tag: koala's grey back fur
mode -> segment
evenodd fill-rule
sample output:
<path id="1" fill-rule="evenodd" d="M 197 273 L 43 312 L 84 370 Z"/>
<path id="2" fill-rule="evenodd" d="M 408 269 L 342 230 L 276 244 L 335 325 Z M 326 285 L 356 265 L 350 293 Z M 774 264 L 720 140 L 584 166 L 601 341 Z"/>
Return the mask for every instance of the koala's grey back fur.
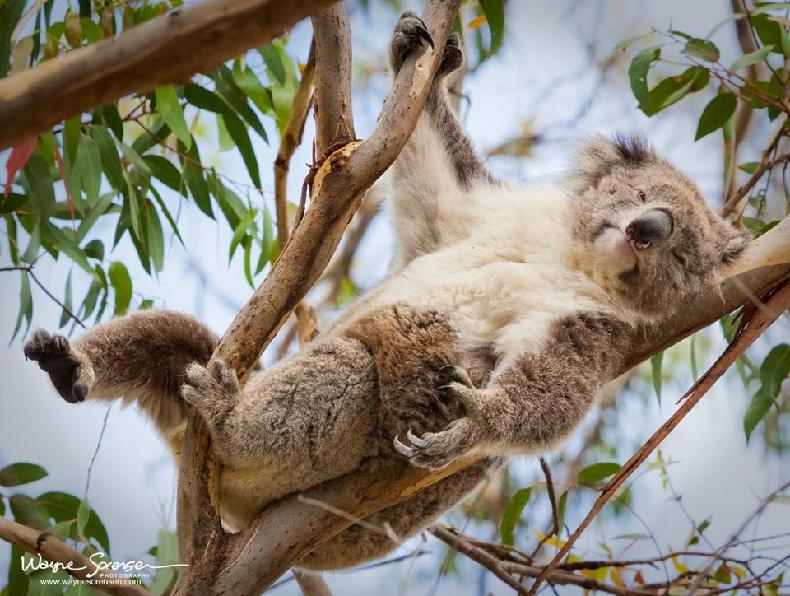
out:
<path id="1" fill-rule="evenodd" d="M 353 526 L 305 556 L 300 565 L 318 570 L 346 567 L 380 556 L 394 548 L 393 533 L 402 539 L 415 533 L 465 497 L 506 454 L 538 452 L 552 447 L 571 432 L 589 409 L 601 385 L 619 371 L 629 337 L 673 308 L 688 292 L 710 282 L 716 265 L 738 253 L 746 240 L 706 207 L 693 184 L 639 140 L 595 140 L 584 147 L 565 188 L 522 189 L 494 180 L 474 153 L 446 99 L 443 77 L 462 61 L 456 39 L 451 39 L 418 126 L 393 167 L 393 212 L 398 243 L 391 277 L 378 289 L 355 302 L 333 328 L 323 333 L 298 355 L 267 370 L 256 372 L 241 391 L 234 373 L 220 362 L 206 369 L 217 336 L 192 317 L 166 311 L 139 312 L 93 328 L 74 343 L 39 330 L 24 349 L 49 374 L 58 393 L 70 403 L 89 398 L 135 400 L 179 456 L 188 402 L 205 417 L 212 435 L 212 446 L 223 465 L 219 512 L 229 528 L 242 529 L 270 502 L 355 470 L 366 458 L 405 457 L 414 465 L 436 469 L 471 453 L 480 462 Z M 633 253 L 634 265 L 627 270 L 614 268 L 600 242 L 609 234 L 617 241 L 621 223 L 660 209 L 672 228 L 654 245 Z M 391 62 L 396 71 L 407 54 L 420 48 L 427 33 L 416 15 L 403 14 L 391 44 Z"/>

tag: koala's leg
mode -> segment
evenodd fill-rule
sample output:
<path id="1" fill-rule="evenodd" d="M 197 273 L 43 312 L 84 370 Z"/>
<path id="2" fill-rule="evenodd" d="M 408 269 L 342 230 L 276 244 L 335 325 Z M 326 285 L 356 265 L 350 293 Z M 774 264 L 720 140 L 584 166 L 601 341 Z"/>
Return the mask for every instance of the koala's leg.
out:
<path id="1" fill-rule="evenodd" d="M 550 338 L 540 352 L 517 355 L 505 359 L 493 372 L 489 382 L 479 390 L 462 369 L 455 369 L 455 380 L 442 389 L 464 404 L 465 416 L 451 423 L 444 430 L 407 438 L 397 449 L 415 465 L 428 468 L 439 468 L 468 453 L 487 455 L 538 451 L 553 447 L 572 432 L 590 409 L 602 385 L 610 380 L 619 368 L 622 357 L 621 351 L 633 329 L 630 325 L 611 317 L 594 313 L 579 313 L 556 321 Z"/>
<path id="2" fill-rule="evenodd" d="M 339 569 L 353 566 L 382 557 L 399 546 L 400 542 L 414 535 L 432 523 L 443 513 L 451 509 L 480 484 L 497 460 L 484 460 L 425 489 L 406 501 L 378 512 L 366 518 L 363 525 L 356 524 L 351 526 L 330 541 L 322 544 L 303 558 L 297 566 L 315 570 Z"/>
<path id="3" fill-rule="evenodd" d="M 212 447 L 225 465 L 235 469 L 246 468 L 260 470 L 256 474 L 270 485 L 276 482 L 288 483 L 288 493 L 306 488 L 354 469 L 363 458 L 374 454 L 376 421 L 379 404 L 376 371 L 370 352 L 358 341 L 346 337 L 318 341 L 293 358 L 252 376 L 241 392 L 234 372 L 221 362 L 213 363 L 208 369 L 196 364 L 189 366 L 182 394 L 184 399 L 195 406 L 207 421 L 212 437 Z"/>
<path id="4" fill-rule="evenodd" d="M 167 439 L 182 426 L 185 419 L 185 407 L 178 395 L 179 386 L 185 381 L 185 369 L 190 362 L 206 363 L 218 341 L 217 336 L 193 317 L 161 309 L 134 313 L 96 326 L 72 343 L 65 337 L 38 330 L 23 348 L 26 357 L 37 362 L 49 376 L 60 396 L 69 403 L 76 403 L 88 399 L 108 400 L 122 397 L 127 401 L 137 400 L 139 406 L 152 420 L 158 429 Z"/>
<path id="5" fill-rule="evenodd" d="M 415 257 L 435 250 L 442 245 L 466 234 L 474 222 L 464 215 L 462 208 L 466 193 L 475 185 L 495 183 L 466 136 L 448 99 L 446 76 L 463 64 L 463 57 L 457 36 L 451 35 L 444 49 L 444 57 L 432 85 L 428 99 L 414 131 L 392 168 L 393 213 L 399 242 L 395 265 L 396 269 L 404 266 Z M 408 54 L 423 50 L 430 37 L 423 22 L 415 14 L 406 12 L 402 15 L 395 29 L 390 48 L 390 61 L 393 72 L 397 73 Z"/>

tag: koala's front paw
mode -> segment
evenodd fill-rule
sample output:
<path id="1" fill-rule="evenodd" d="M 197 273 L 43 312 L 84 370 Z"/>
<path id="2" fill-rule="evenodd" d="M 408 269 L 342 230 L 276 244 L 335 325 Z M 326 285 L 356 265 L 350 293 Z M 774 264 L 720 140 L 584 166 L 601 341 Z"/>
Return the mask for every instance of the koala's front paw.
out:
<path id="1" fill-rule="evenodd" d="M 481 425 L 480 426 L 481 401 L 484 397 L 482 392 L 474 386 L 467 372 L 461 367 L 448 365 L 439 370 L 439 378 L 443 384 L 438 389 L 443 395 L 446 402 L 457 401 L 462 405 L 465 415 L 455 420 L 442 430 L 434 433 L 429 432 L 418 436 L 408 432 L 404 443 L 397 437 L 393 440 L 394 449 L 416 466 L 431 469 L 442 468 L 465 454 L 479 442 Z"/>
<path id="2" fill-rule="evenodd" d="M 394 73 L 398 72 L 409 55 L 415 51 L 423 52 L 426 44 L 433 48 L 434 42 L 423 20 L 413 12 L 407 11 L 402 14 L 394 30 L 390 46 L 390 59 L 391 67 Z"/>
<path id="3" fill-rule="evenodd" d="M 464 368 L 458 366 L 448 365 L 441 368 L 439 372 L 442 384 L 438 389 L 444 398 L 444 401 L 448 402 L 453 400 L 461 404 L 467 416 L 472 418 L 477 417 L 480 411 L 480 403 L 483 398 L 480 390 L 475 387 L 470 377 Z"/>
<path id="4" fill-rule="evenodd" d="M 85 357 L 75 351 L 70 344 L 67 338 L 59 335 L 52 335 L 44 330 L 37 330 L 29 341 L 24 345 L 24 355 L 30 360 L 36 361 L 41 369 L 47 373 L 56 389 L 62 398 L 69 403 L 83 402 L 94 382 L 94 373 L 92 367 Z"/>
<path id="5" fill-rule="evenodd" d="M 210 421 L 225 415 L 236 405 L 240 391 L 240 387 L 235 371 L 221 361 L 215 361 L 207 368 L 195 362 L 191 363 L 185 371 L 186 379 L 180 390 L 180 394 L 185 401 L 197 408 L 200 413 Z"/>
<path id="6" fill-rule="evenodd" d="M 417 436 L 408 431 L 405 444 L 397 436 L 393 441 L 393 445 L 396 451 L 408 459 L 411 464 L 418 467 L 430 469 L 438 469 L 444 467 L 465 454 L 473 447 L 476 441 L 475 424 L 470 418 L 464 417 L 454 421 L 443 430 L 435 433 L 427 433 Z"/>

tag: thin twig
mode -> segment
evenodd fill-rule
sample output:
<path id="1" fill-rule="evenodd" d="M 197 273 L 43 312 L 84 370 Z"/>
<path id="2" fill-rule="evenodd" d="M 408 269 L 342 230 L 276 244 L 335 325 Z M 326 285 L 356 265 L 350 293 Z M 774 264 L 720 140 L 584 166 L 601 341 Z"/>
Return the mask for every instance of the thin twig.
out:
<path id="1" fill-rule="evenodd" d="M 83 329 L 87 328 L 84 322 L 68 307 L 56 297 L 52 293 L 39 279 L 35 274 L 33 270 L 33 265 L 21 265 L 19 266 L 12 266 L 0 268 L 0 272 L 19 271 L 26 272 L 29 276 L 44 293 L 54 302 L 76 323 L 80 325 Z"/>

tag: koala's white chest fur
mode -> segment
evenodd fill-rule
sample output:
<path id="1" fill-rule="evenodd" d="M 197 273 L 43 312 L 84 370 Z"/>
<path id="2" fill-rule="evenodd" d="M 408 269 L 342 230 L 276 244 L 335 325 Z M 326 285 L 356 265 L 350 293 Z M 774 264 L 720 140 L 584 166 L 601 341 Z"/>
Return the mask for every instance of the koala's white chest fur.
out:
<path id="1" fill-rule="evenodd" d="M 568 197 L 555 185 L 529 188 L 507 187 L 493 189 L 489 187 L 446 201 L 453 204 L 459 220 L 476 221 L 475 232 L 463 239 L 449 238 L 442 249 L 419 257 L 359 302 L 340 326 L 344 327 L 360 316 L 389 304 L 401 302 L 420 308 L 434 309 L 449 315 L 462 344 L 470 349 L 478 347 L 493 348 L 497 356 L 501 357 L 540 349 L 547 336 L 551 322 L 567 314 L 584 310 L 614 312 L 607 295 L 575 266 L 576 258 L 569 224 Z"/>

